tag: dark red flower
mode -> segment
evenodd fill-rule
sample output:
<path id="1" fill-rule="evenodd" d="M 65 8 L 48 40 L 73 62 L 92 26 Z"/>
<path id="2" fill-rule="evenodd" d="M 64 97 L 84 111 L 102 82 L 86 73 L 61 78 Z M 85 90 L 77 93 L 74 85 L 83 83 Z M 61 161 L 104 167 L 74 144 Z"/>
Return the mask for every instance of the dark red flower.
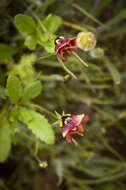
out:
<path id="1" fill-rule="evenodd" d="M 66 138 L 68 142 L 68 143 L 72 143 L 72 139 L 71 135 L 75 134 L 82 135 L 84 131 L 84 129 L 82 125 L 84 123 L 88 121 L 89 119 L 88 115 L 83 114 L 79 115 L 75 115 L 67 114 L 63 116 L 60 122 L 60 126 L 62 131 L 62 135 L 64 139 L 66 136 Z"/>
<path id="2" fill-rule="evenodd" d="M 55 39 L 55 47 L 56 55 L 57 55 L 59 54 L 62 60 L 65 61 L 67 59 L 66 54 L 66 53 L 70 53 L 77 50 L 76 43 L 76 39 L 75 37 L 71 38 L 59 37 Z"/>

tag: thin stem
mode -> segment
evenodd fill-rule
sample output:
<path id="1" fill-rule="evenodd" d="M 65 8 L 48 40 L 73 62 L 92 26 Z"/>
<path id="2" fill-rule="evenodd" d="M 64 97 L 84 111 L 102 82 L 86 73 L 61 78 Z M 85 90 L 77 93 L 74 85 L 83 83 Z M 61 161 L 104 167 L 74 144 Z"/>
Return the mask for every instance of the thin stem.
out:
<path id="1" fill-rule="evenodd" d="M 42 106 L 43 105 L 40 106 L 36 104 L 30 103 L 23 103 L 23 105 L 29 106 L 39 109 L 39 110 L 48 114 L 54 118 L 55 119 L 57 119 L 56 115 L 51 112 Z"/>
<path id="2" fill-rule="evenodd" d="M 68 47 L 63 48 L 65 49 L 70 49 L 79 48 L 76 46 L 72 46 Z"/>
<path id="3" fill-rule="evenodd" d="M 88 64 L 81 59 L 75 52 L 71 52 L 83 65 L 87 67 L 88 67 Z"/>
<path id="4" fill-rule="evenodd" d="M 38 153 L 39 142 L 37 138 L 35 140 L 35 155 L 39 154 Z"/>
<path id="5" fill-rule="evenodd" d="M 59 62 L 65 71 L 75 79 L 77 79 L 77 77 L 65 66 L 62 60 L 58 54 L 57 57 L 57 58 Z"/>
<path id="6" fill-rule="evenodd" d="M 51 56 L 56 55 L 54 54 L 47 54 L 49 55 L 45 55 L 41 57 L 40 57 L 36 60 L 39 60 L 37 61 L 45 59 Z"/>
<path id="7" fill-rule="evenodd" d="M 90 19 L 101 26 L 103 26 L 104 28 L 108 27 L 100 21 L 87 11 L 83 8 L 78 5 L 79 4 L 73 3 L 71 5 L 82 13 Z"/>
<path id="8" fill-rule="evenodd" d="M 84 28 L 78 25 L 71 23 L 67 21 L 65 21 L 63 20 L 62 24 L 75 29 L 81 31 L 87 32 L 87 29 Z"/>

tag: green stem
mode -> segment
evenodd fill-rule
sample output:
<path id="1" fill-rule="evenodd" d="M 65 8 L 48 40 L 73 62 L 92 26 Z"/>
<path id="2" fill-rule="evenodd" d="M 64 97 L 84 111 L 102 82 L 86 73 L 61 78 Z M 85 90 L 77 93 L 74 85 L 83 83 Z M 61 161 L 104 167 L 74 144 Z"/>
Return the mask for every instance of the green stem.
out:
<path id="1" fill-rule="evenodd" d="M 81 59 L 75 52 L 72 52 L 72 53 L 84 66 L 88 67 L 88 64 Z"/>
<path id="2" fill-rule="evenodd" d="M 39 154 L 38 153 L 39 142 L 37 138 L 36 137 L 35 144 L 35 155 Z"/>
<path id="3" fill-rule="evenodd" d="M 56 54 L 47 54 L 49 55 L 45 55 L 43 56 L 38 58 L 37 61 L 39 61 L 47 58 Z"/>
<path id="4" fill-rule="evenodd" d="M 59 55 L 57 55 L 57 58 L 59 62 L 65 71 L 71 76 L 75 79 L 77 79 L 77 77 L 65 66 Z"/>
<path id="5" fill-rule="evenodd" d="M 42 106 L 37 105 L 32 103 L 23 103 L 24 105 L 29 106 L 36 108 L 40 109 L 39 110 L 48 114 L 55 119 L 57 119 L 56 115 L 51 112 Z"/>
<path id="6" fill-rule="evenodd" d="M 78 25 L 71 23 L 67 21 L 63 20 L 62 23 L 64 25 L 72 28 L 80 31 L 87 32 L 87 29 L 84 28 Z"/>

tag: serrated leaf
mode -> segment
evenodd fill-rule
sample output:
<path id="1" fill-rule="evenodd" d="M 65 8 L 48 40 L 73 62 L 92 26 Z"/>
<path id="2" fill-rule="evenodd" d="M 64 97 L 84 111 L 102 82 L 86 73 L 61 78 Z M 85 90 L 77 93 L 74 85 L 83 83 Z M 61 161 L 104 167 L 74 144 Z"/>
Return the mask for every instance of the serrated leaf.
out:
<path id="1" fill-rule="evenodd" d="M 29 34 L 33 35 L 32 34 L 34 35 L 36 32 L 36 24 L 33 19 L 29 16 L 21 14 L 19 14 L 15 16 L 14 21 L 15 24 L 17 28 L 21 33 Z"/>
<path id="2" fill-rule="evenodd" d="M 54 134 L 54 133 L 52 129 L 50 124 L 49 124 L 47 119 L 42 115 L 33 110 L 27 108 L 21 107 L 20 108 L 20 113 L 19 120 L 25 124 L 32 132 L 35 136 L 47 144 L 54 144 L 54 139 L 55 141 Z"/>
<path id="3" fill-rule="evenodd" d="M 61 25 L 62 23 L 62 21 L 60 17 L 55 15 L 50 14 L 44 19 L 43 24 L 49 32 L 54 34 L 58 29 Z"/>
<path id="4" fill-rule="evenodd" d="M 34 50 L 36 48 L 37 42 L 37 38 L 35 36 L 31 35 L 32 36 L 28 36 L 25 41 L 24 43 L 26 47 L 30 49 L 30 50 Z"/>
<path id="5" fill-rule="evenodd" d="M 7 158 L 10 150 L 11 148 L 11 133 L 8 121 L 5 117 L 4 119 L 0 120 L 0 162 L 2 162 L 6 161 Z"/>
<path id="6" fill-rule="evenodd" d="M 6 59 L 13 56 L 17 51 L 16 49 L 6 44 L 0 43 L 0 62 L 1 62 Z"/>
<path id="7" fill-rule="evenodd" d="M 42 87 L 41 82 L 39 81 L 34 81 L 30 83 L 29 83 L 24 91 L 24 95 L 23 96 L 22 101 L 30 100 L 36 97 L 41 93 Z"/>
<path id="8" fill-rule="evenodd" d="M 9 76 L 7 82 L 8 95 L 10 99 L 11 103 L 13 103 L 13 104 L 17 103 L 20 98 L 22 94 L 22 89 L 20 79 L 19 81 L 18 77 L 14 76 Z"/>

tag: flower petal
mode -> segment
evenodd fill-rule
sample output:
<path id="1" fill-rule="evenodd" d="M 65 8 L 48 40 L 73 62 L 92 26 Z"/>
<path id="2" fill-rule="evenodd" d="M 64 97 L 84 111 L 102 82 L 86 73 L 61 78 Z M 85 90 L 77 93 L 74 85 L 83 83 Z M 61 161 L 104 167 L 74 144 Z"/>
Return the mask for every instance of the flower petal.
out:
<path id="1" fill-rule="evenodd" d="M 88 115 L 84 115 L 83 122 L 88 122 L 90 118 L 89 117 Z"/>
<path id="2" fill-rule="evenodd" d="M 67 130 L 62 130 L 62 134 L 63 138 L 65 138 L 69 132 L 69 129 L 65 129 Z"/>
<path id="3" fill-rule="evenodd" d="M 66 137 L 66 138 L 69 144 L 70 143 L 71 145 L 72 141 L 72 138 L 68 133 Z"/>
<path id="4" fill-rule="evenodd" d="M 78 131 L 81 133 L 85 132 L 84 131 L 84 129 L 81 123 L 78 127 Z"/>
<path id="5" fill-rule="evenodd" d="M 72 115 L 71 118 L 73 119 L 74 123 L 76 126 L 80 125 L 84 118 L 85 114 L 80 114 L 82 115 Z"/>

